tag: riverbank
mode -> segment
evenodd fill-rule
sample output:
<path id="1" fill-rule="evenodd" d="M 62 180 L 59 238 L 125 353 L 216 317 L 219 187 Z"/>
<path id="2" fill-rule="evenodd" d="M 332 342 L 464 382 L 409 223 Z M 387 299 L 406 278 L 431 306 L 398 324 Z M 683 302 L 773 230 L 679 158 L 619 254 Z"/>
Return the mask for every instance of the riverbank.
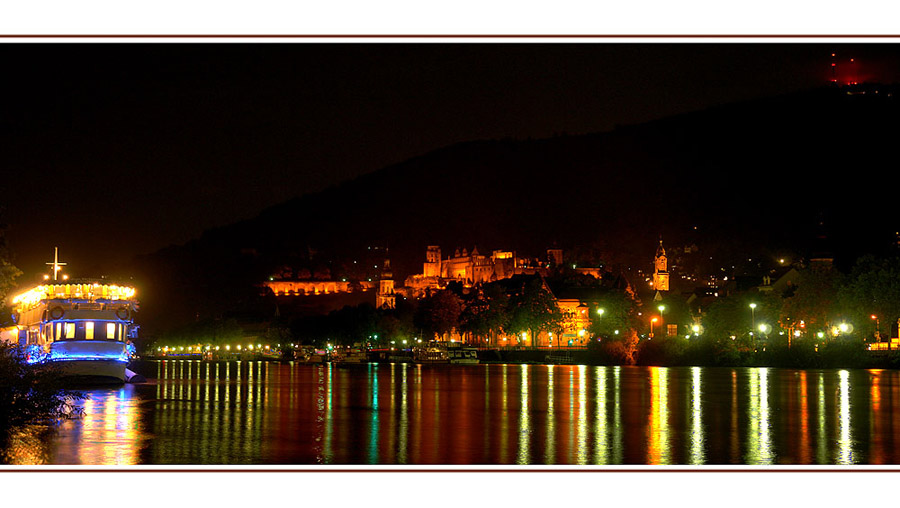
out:
<path id="1" fill-rule="evenodd" d="M 855 345 L 833 345 L 819 349 L 811 349 L 800 346 L 792 348 L 774 347 L 758 351 L 718 351 L 714 349 L 692 348 L 679 348 L 660 342 L 660 346 L 643 346 L 638 348 L 630 359 L 623 355 L 611 355 L 600 349 L 483 349 L 478 351 L 478 358 L 481 364 L 567 364 L 601 366 L 632 365 L 651 366 L 744 367 L 774 367 L 804 369 L 836 368 L 887 369 L 900 369 L 900 351 L 870 352 Z M 285 361 L 271 356 L 244 356 L 206 361 Z M 375 355 L 369 360 L 374 363 L 403 363 L 399 356 Z M 143 360 L 201 360 L 201 355 L 164 357 L 144 357 Z M 410 357 L 406 363 L 413 363 Z"/>

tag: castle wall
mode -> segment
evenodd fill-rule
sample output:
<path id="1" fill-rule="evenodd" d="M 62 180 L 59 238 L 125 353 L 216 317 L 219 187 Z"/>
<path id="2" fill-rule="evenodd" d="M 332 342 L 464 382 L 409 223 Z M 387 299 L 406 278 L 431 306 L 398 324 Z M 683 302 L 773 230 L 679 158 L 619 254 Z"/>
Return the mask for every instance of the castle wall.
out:
<path id="1" fill-rule="evenodd" d="M 264 284 L 271 289 L 276 296 L 321 295 L 339 293 L 348 293 L 353 292 L 353 287 L 351 282 L 343 281 L 323 281 L 316 280 L 312 281 L 269 281 Z M 362 291 L 370 290 L 375 288 L 375 283 L 368 281 L 361 281 L 357 283 Z"/>

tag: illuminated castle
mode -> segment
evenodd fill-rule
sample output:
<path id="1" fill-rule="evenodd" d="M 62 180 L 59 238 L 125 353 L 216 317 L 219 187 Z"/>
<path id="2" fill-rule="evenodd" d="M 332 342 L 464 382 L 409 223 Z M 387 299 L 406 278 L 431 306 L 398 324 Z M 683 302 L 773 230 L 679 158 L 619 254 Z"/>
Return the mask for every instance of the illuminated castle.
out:
<path id="1" fill-rule="evenodd" d="M 480 254 L 476 246 L 470 253 L 465 247 L 462 251 L 456 249 L 453 256 L 442 260 L 440 246 L 428 246 L 422 273 L 409 276 L 404 283 L 404 289 L 408 296 L 417 297 L 424 295 L 427 289 L 437 289 L 445 287 L 448 282 L 455 281 L 460 282 L 467 286 L 509 278 L 517 274 L 531 274 L 540 273 L 546 275 L 548 264 L 535 259 L 520 258 L 510 251 L 494 250 L 490 256 Z M 552 259 L 561 258 L 561 250 L 547 253 Z"/>
<path id="2" fill-rule="evenodd" d="M 318 280 L 270 280 L 264 283 L 276 296 L 304 296 L 347 295 L 374 291 L 375 308 L 396 308 L 396 297 L 411 298 L 422 298 L 430 290 L 445 289 L 450 282 L 458 282 L 467 287 L 509 278 L 519 274 L 536 274 L 547 275 L 551 267 L 562 263 L 562 249 L 550 249 L 546 260 L 534 258 L 519 257 L 512 251 L 494 250 L 490 256 L 480 254 L 476 246 L 472 251 L 455 249 L 453 256 L 442 259 L 440 246 L 428 246 L 422 272 L 407 277 L 402 286 L 395 286 L 389 259 L 384 260 L 381 276 L 378 281 Z M 585 273 L 599 270 L 587 268 Z"/>

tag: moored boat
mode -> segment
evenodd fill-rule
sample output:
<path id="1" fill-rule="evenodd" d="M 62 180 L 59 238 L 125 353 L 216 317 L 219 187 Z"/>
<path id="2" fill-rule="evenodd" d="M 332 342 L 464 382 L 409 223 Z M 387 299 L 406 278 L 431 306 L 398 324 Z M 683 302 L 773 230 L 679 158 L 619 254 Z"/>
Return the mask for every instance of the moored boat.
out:
<path id="1" fill-rule="evenodd" d="M 442 344 L 436 342 L 432 342 L 418 348 L 413 351 L 413 362 L 421 364 L 450 364 L 450 356 L 447 347 Z"/>
<path id="2" fill-rule="evenodd" d="M 341 348 L 336 348 L 331 351 L 331 362 L 337 364 L 359 364 L 368 363 L 368 356 L 364 348 L 359 345 L 354 345 L 353 347 Z"/>
<path id="3" fill-rule="evenodd" d="M 478 351 L 476 348 L 458 347 L 450 347 L 448 350 L 451 364 L 478 364 L 479 360 L 477 356 Z"/>
<path id="4" fill-rule="evenodd" d="M 12 298 L 14 327 L 10 336 L 25 352 L 27 362 L 34 364 L 43 363 L 55 366 L 65 375 L 106 381 L 123 382 L 127 379 L 126 366 L 135 353 L 133 341 L 137 336 L 138 327 L 134 322 L 134 315 L 138 308 L 134 287 L 110 283 L 103 279 L 69 279 L 62 281 L 52 281 L 35 287 Z M 58 263 L 54 262 L 54 273 L 58 271 Z"/>

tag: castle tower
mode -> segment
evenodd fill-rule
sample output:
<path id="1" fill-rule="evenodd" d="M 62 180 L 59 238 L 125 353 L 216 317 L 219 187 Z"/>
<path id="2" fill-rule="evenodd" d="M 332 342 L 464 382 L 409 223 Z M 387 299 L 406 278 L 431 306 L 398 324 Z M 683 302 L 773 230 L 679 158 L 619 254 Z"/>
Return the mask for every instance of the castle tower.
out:
<path id="1" fill-rule="evenodd" d="M 439 246 L 428 246 L 426 253 L 426 261 L 424 264 L 423 275 L 426 277 L 441 277 L 441 250 Z"/>
<path id="2" fill-rule="evenodd" d="M 394 292 L 394 283 L 390 266 L 390 260 L 386 259 L 384 263 L 382 273 L 379 282 L 378 290 L 376 294 L 376 308 L 385 308 L 394 309 L 396 306 L 396 296 Z"/>
<path id="3" fill-rule="evenodd" d="M 658 291 L 669 291 L 669 274 L 667 268 L 667 260 L 663 246 L 662 238 L 660 238 L 658 247 L 655 256 L 653 282 L 654 288 Z"/>

